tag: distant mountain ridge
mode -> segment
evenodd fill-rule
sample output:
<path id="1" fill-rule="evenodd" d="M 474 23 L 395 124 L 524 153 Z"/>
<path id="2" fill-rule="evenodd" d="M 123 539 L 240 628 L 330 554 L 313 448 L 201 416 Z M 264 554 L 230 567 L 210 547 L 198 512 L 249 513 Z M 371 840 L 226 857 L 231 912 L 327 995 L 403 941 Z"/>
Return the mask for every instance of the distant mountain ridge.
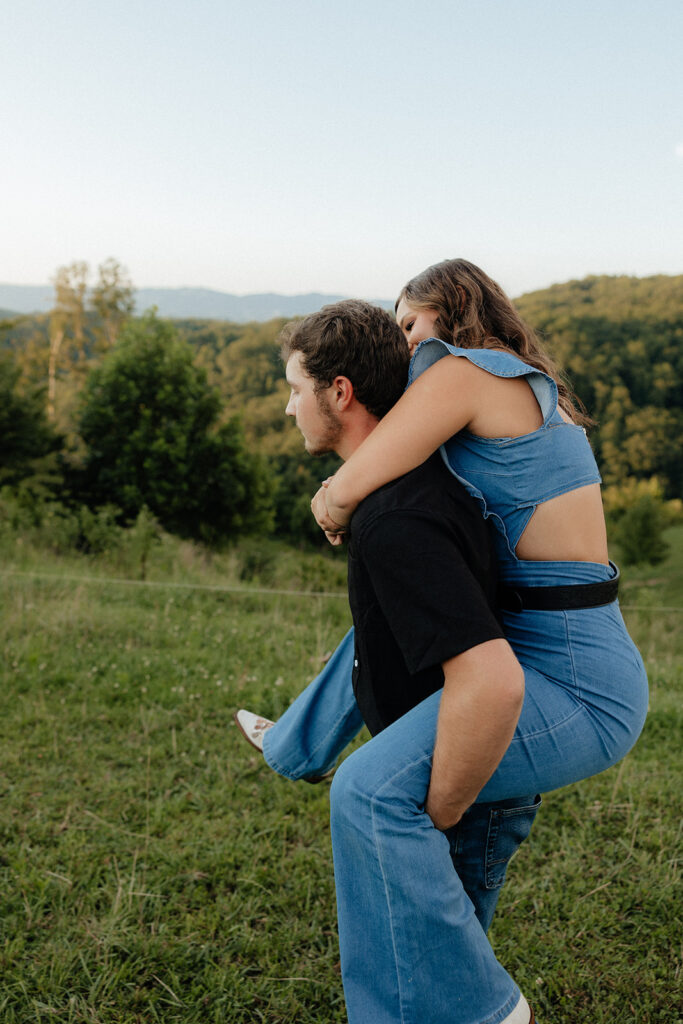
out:
<path id="1" fill-rule="evenodd" d="M 266 321 L 279 317 L 291 317 L 317 311 L 322 305 L 342 299 L 348 296 L 311 293 L 291 296 L 274 293 L 263 293 L 240 296 L 220 291 L 200 288 L 143 288 L 135 290 L 136 312 L 140 313 L 153 306 L 157 307 L 159 316 L 173 318 L 194 318 L 228 320 L 234 322 Z M 22 314 L 47 313 L 53 304 L 53 291 L 51 285 L 18 285 L 0 284 L 0 309 Z M 377 305 L 393 309 L 393 299 L 373 299 Z"/>

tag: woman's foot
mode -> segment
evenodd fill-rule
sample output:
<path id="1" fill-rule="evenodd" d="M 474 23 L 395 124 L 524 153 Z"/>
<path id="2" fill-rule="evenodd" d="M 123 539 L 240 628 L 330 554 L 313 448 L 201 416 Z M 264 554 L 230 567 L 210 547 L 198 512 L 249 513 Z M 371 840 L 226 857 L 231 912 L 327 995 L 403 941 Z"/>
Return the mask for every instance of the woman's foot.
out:
<path id="1" fill-rule="evenodd" d="M 263 717 L 252 713 L 244 709 L 240 709 L 233 716 L 236 723 L 245 739 L 255 748 L 261 753 L 263 753 L 263 736 L 266 730 L 272 727 L 275 723 Z"/>
<path id="2" fill-rule="evenodd" d="M 274 722 L 241 708 L 233 716 L 234 720 L 245 739 L 263 755 L 263 737 L 265 732 L 275 724 Z M 303 781 L 314 784 L 319 783 L 331 777 L 335 771 L 332 767 L 326 774 L 304 777 Z"/>

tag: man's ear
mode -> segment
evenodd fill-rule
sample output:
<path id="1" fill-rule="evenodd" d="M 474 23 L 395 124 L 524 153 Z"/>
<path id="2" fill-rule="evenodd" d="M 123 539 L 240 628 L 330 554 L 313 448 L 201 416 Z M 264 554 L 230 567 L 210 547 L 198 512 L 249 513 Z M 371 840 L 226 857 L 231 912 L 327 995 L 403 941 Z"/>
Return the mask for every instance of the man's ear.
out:
<path id="1" fill-rule="evenodd" d="M 355 398 L 354 388 L 352 382 L 345 376 L 339 375 L 332 381 L 333 397 L 333 401 L 338 412 L 343 412 L 347 410 Z"/>

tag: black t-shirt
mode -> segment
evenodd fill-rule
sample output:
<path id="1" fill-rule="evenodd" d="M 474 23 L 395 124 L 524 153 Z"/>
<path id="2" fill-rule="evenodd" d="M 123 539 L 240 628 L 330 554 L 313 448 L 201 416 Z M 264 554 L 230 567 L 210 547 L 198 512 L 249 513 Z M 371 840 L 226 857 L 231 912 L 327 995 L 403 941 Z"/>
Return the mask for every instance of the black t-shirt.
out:
<path id="1" fill-rule="evenodd" d="M 494 608 L 497 577 L 491 532 L 476 503 L 445 466 L 437 453 L 416 469 L 372 493 L 358 507 L 350 524 L 348 554 L 349 597 L 355 630 L 354 692 L 369 731 L 375 735 L 443 685 L 443 662 L 483 642 L 504 636 Z"/>

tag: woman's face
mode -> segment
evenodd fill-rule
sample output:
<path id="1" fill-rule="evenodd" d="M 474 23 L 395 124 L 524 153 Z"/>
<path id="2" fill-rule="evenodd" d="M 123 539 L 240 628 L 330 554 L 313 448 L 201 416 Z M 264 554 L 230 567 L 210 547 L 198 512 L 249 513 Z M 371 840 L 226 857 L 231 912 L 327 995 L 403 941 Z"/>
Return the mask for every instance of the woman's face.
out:
<path id="1" fill-rule="evenodd" d="M 396 311 L 396 320 L 408 343 L 411 355 L 420 342 L 435 335 L 435 325 L 438 315 L 435 310 L 427 309 L 413 309 L 406 300 L 402 297 Z"/>

